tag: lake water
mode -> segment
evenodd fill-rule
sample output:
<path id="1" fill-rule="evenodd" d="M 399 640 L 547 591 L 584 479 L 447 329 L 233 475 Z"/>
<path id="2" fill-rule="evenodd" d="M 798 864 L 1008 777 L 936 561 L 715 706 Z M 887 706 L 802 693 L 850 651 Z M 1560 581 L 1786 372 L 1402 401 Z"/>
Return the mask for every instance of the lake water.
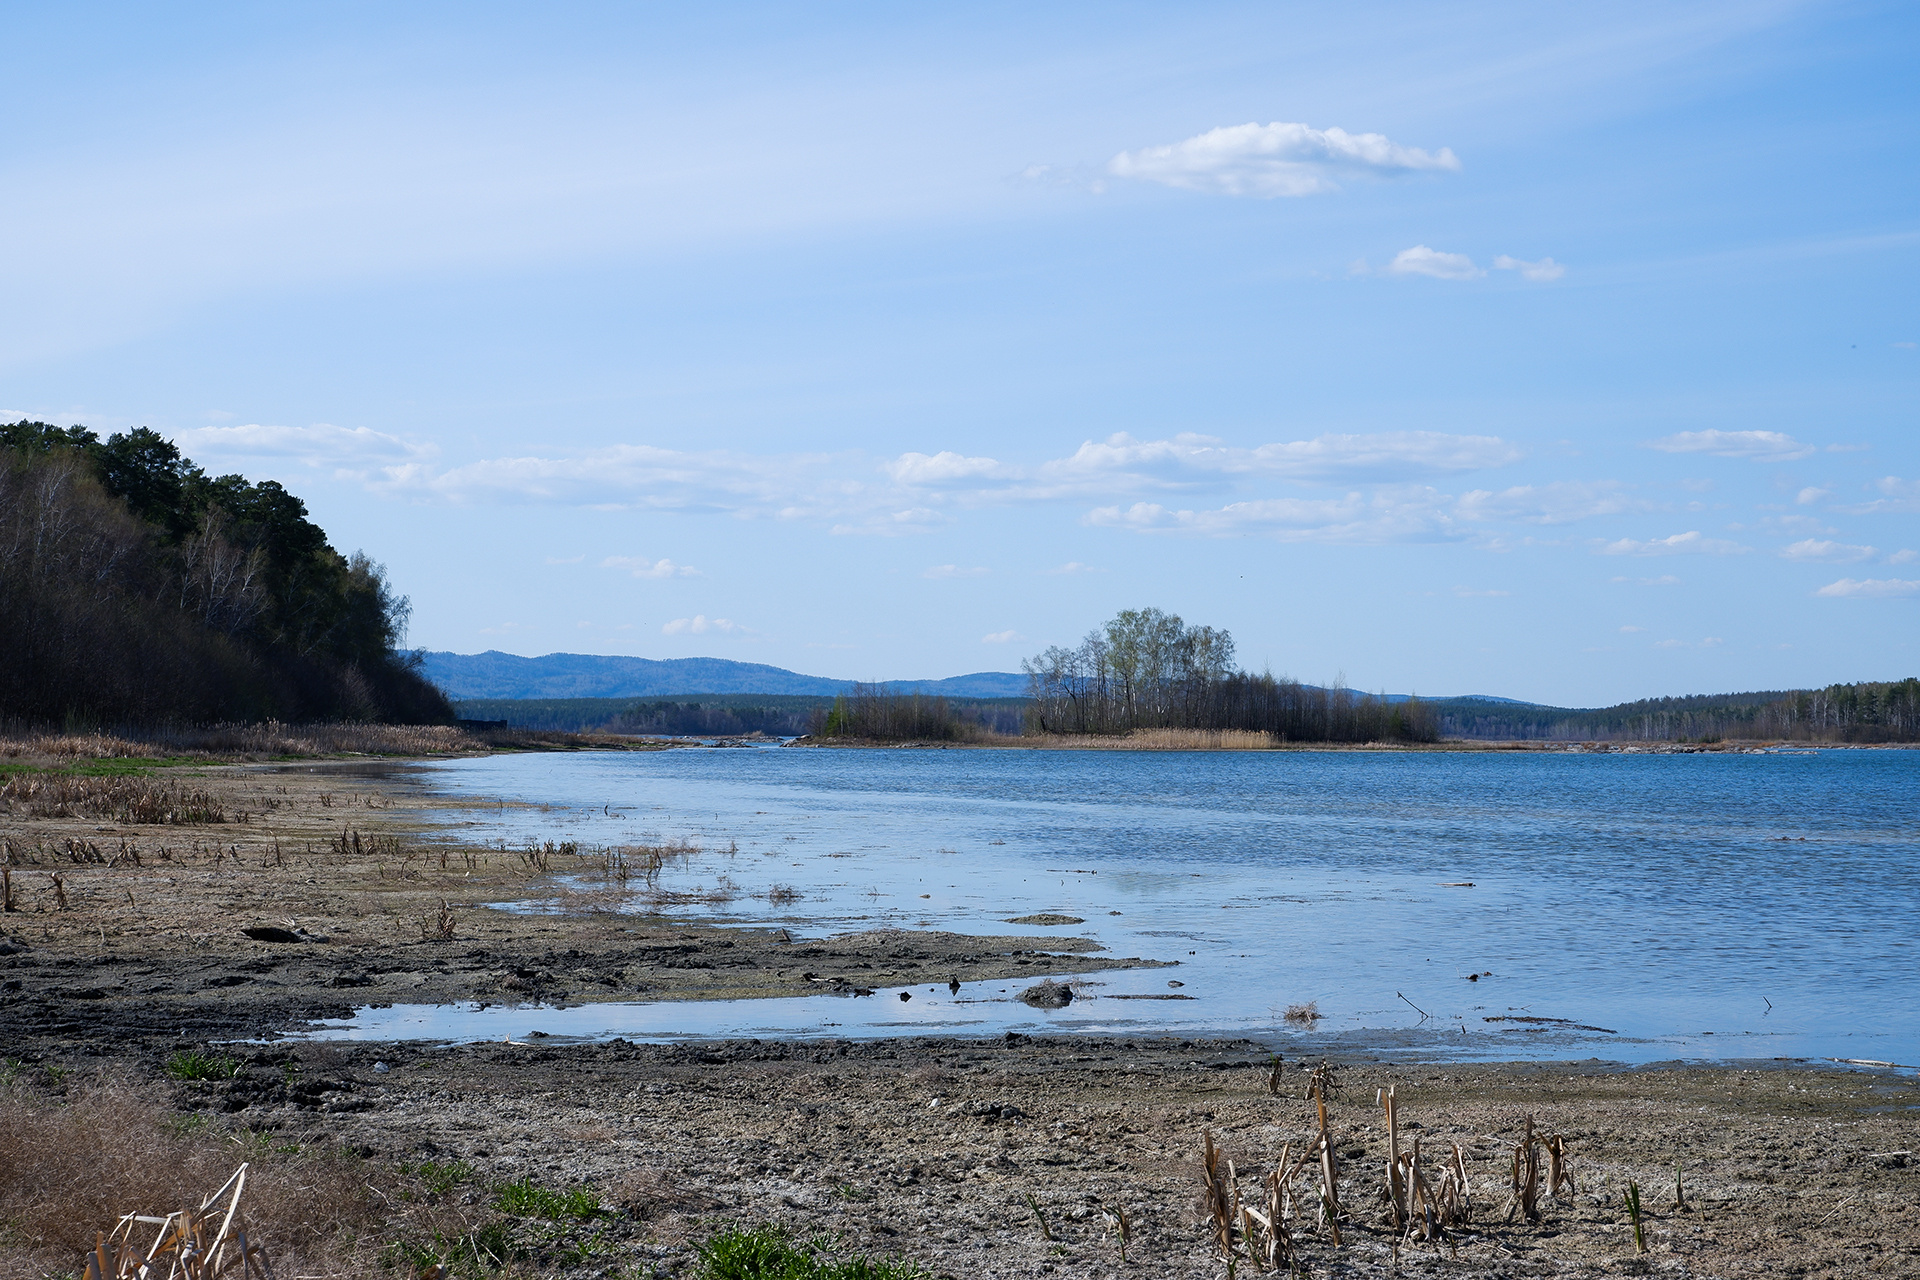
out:
<path id="1" fill-rule="evenodd" d="M 664 873 L 669 889 L 738 885 L 739 898 L 687 911 L 701 919 L 790 925 L 798 937 L 894 926 L 982 933 L 1067 933 L 1096 939 L 1114 954 L 1178 961 L 1179 968 L 1102 972 L 1069 1009 L 1043 1013 L 1011 1001 L 1021 983 L 970 983 L 958 997 L 916 986 L 914 1001 L 822 997 L 704 1003 L 371 1010 L 323 1035 L 517 1038 L 530 1031 L 577 1036 L 983 1034 L 1005 1030 L 1254 1035 L 1287 1051 L 1337 1045 L 1428 1057 L 1665 1059 L 1817 1056 L 1920 1063 L 1915 923 L 1920 921 L 1920 752 L 1887 750 L 1736 754 L 944 751 L 768 749 L 510 755 L 432 764 L 426 779 L 447 792 L 540 805 L 459 814 L 463 839 L 574 840 L 593 846 L 688 838 L 709 850 Z M 1085 923 L 1052 930 L 1006 925 L 1010 917 L 1044 911 L 1081 917 Z M 1307 1035 L 1281 1020 L 1285 1007 L 1313 1001 L 1325 1018 Z M 777 883 L 804 896 L 776 907 L 763 895 Z M 1177 993 L 1188 1000 L 1116 1000 Z"/>

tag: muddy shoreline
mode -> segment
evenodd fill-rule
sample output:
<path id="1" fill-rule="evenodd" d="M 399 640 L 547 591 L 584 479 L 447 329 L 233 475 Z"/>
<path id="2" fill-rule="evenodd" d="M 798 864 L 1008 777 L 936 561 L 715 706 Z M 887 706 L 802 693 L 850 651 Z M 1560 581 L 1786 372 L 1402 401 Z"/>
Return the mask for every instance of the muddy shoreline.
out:
<path id="1" fill-rule="evenodd" d="M 552 1044 L 294 1043 L 222 1049 L 370 1004 L 735 998 L 1075 973 L 1157 961 L 1106 955 L 1088 941 L 1024 932 L 989 938 L 902 930 L 817 940 L 801 928 L 728 929 L 627 912 L 645 877 L 588 874 L 583 853 L 462 846 L 442 818 L 455 806 L 400 766 L 377 764 L 183 767 L 152 772 L 150 785 L 201 797 L 222 821 L 135 823 L 94 812 L 0 814 L 15 905 L 0 922 L 0 1055 L 31 1080 L 119 1079 L 222 1126 L 387 1162 L 457 1161 L 480 1182 L 527 1178 L 590 1189 L 609 1206 L 597 1249 L 556 1270 L 580 1274 L 687 1274 L 693 1242 L 724 1221 L 770 1221 L 848 1234 L 872 1251 L 913 1257 L 941 1275 L 1222 1275 L 1196 1214 L 1194 1162 L 1203 1130 L 1213 1133 L 1251 1180 L 1311 1128 L 1302 1063 L 1284 1062 L 1276 1094 L 1269 1050 L 1250 1041 L 1096 1036 Z M 1304 1252 L 1315 1273 L 1369 1275 L 1919 1275 L 1920 1089 L 1913 1073 L 1792 1064 L 1623 1069 L 1603 1063 L 1397 1064 L 1333 1052 L 1342 1084 L 1331 1105 L 1343 1169 L 1344 1245 L 1304 1228 Z M 1374 1094 L 1388 1084 L 1429 1143 L 1461 1146 L 1476 1183 L 1476 1218 L 1445 1247 L 1393 1245 L 1378 1195 L 1385 1138 Z M 1568 1138 L 1579 1188 L 1536 1223 L 1503 1221 L 1506 1154 L 1527 1115 Z M 185 1049 L 235 1054 L 236 1078 L 185 1082 L 168 1078 L 164 1064 Z M 1621 1201 L 1628 1180 L 1648 1190 L 1651 1253 L 1635 1254 Z M 1135 1225 L 1125 1265 L 1101 1210 L 1117 1204 Z M 291 941 L 257 941 L 242 930 L 280 929 Z"/>

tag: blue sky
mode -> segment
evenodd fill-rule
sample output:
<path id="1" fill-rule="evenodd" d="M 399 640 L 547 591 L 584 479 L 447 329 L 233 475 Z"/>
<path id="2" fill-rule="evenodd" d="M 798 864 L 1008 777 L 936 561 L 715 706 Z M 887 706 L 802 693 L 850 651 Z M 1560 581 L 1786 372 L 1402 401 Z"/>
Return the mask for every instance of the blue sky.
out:
<path id="1" fill-rule="evenodd" d="M 1492 693 L 1562 703 L 1907 676 L 1920 669 L 1920 129 L 1920 16 L 1910 5 L 1751 3 L 1535 4 L 892 6 L 38 6 L 3 18 L 11 80 L 0 175 L 0 415 L 162 430 L 208 467 L 288 483 L 344 550 L 367 549 L 415 602 L 412 643 L 442 649 L 726 656 L 858 679 L 997 670 L 1143 603 L 1232 630 L 1248 666 L 1379 690 Z"/>

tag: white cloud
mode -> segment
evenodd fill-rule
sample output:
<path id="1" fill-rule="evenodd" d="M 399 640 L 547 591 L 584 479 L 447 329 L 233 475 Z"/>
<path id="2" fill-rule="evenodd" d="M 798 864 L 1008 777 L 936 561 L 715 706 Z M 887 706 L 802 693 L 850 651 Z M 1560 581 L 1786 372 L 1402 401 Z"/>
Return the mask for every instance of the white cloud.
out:
<path id="1" fill-rule="evenodd" d="M 1214 510 L 1171 509 L 1156 503 L 1139 502 L 1127 507 L 1107 506 L 1088 512 L 1087 523 L 1151 533 L 1178 533 L 1224 536 L 1264 533 L 1288 542 L 1372 543 L 1445 540 L 1465 535 L 1452 515 L 1449 497 L 1427 487 L 1409 486 L 1363 494 L 1355 492 L 1331 499 L 1267 499 L 1236 502 Z"/>
<path id="2" fill-rule="evenodd" d="M 670 559 L 651 560 L 641 557 L 608 556 L 600 562 L 600 567 L 626 570 L 636 579 L 663 579 L 688 576 L 699 576 L 700 571 L 690 566 L 678 565 Z"/>
<path id="3" fill-rule="evenodd" d="M 1920 480 L 1907 480 L 1887 475 L 1870 487 L 1884 496 L 1878 499 L 1849 509 L 1858 513 L 1906 512 L 1920 512 Z"/>
<path id="4" fill-rule="evenodd" d="M 713 632 L 728 633 L 743 632 L 747 629 L 728 619 L 722 618 L 710 619 L 704 615 L 697 615 L 691 618 L 678 618 L 665 623 L 661 629 L 664 635 L 692 634 L 697 635 Z"/>
<path id="5" fill-rule="evenodd" d="M 1720 457 L 1743 458 L 1766 462 L 1792 461 L 1810 456 L 1816 449 L 1781 432 L 1754 430 L 1732 431 L 1708 430 L 1684 432 L 1652 442 L 1649 447 L 1668 453 L 1705 453 Z"/>
<path id="6" fill-rule="evenodd" d="M 839 523 L 832 526 L 831 533 L 837 536 L 849 535 L 868 536 L 903 536 L 929 532 L 952 518 L 930 508 L 922 506 L 868 514 L 862 523 Z M 781 515 L 796 515 L 805 513 L 793 509 Z"/>
<path id="7" fill-rule="evenodd" d="M 1461 163 L 1448 147 L 1436 152 L 1400 145 L 1377 133 L 1351 134 L 1337 127 L 1320 130 L 1298 123 L 1273 122 L 1216 128 L 1180 142 L 1119 153 L 1108 163 L 1107 172 L 1116 177 L 1153 182 L 1182 189 L 1234 196 L 1295 197 L 1338 191 L 1337 178 L 1360 175 L 1392 177 L 1420 171 L 1458 172 Z"/>
<path id="8" fill-rule="evenodd" d="M 932 456 L 911 451 L 884 465 L 883 470 L 897 483 L 905 485 L 928 486 L 999 477 L 1007 471 L 995 459 L 983 457 L 967 457 L 951 451 L 943 451 Z"/>
<path id="9" fill-rule="evenodd" d="M 1832 496 L 1832 492 L 1827 489 L 1809 486 L 1801 489 L 1796 496 L 1796 503 L 1802 505 L 1810 505 L 1824 499 Z"/>
<path id="10" fill-rule="evenodd" d="M 1920 580 L 1884 579 L 1855 580 L 1850 578 L 1844 578 L 1818 589 L 1814 594 L 1819 597 L 1840 598 L 1854 597 L 1875 598 L 1902 597 L 1920 595 Z"/>
<path id="11" fill-rule="evenodd" d="M 1629 496 L 1617 481 L 1557 482 L 1539 486 L 1518 486 L 1501 491 L 1473 490 L 1460 497 L 1459 511 L 1462 518 L 1470 520 L 1509 520 L 1540 524 L 1561 524 L 1595 516 L 1615 514 L 1632 509 L 1644 509 L 1646 504 Z"/>
<path id="12" fill-rule="evenodd" d="M 1877 549 L 1871 546 L 1843 544 L 1829 540 L 1805 539 L 1787 546 L 1779 553 L 1783 558 L 1803 562 L 1853 563 L 1868 559 L 1878 554 Z"/>
<path id="13" fill-rule="evenodd" d="M 362 467 L 352 474 L 382 496 L 460 504 L 525 503 L 814 522 L 838 534 L 899 535 L 925 532 L 951 522 L 963 508 L 1076 499 L 1107 501 L 1167 492 L 1234 489 L 1259 480 L 1353 483 L 1404 481 L 1439 474 L 1503 466 L 1524 456 L 1520 449 L 1498 437 L 1418 431 L 1336 433 L 1242 448 L 1199 433 L 1143 441 L 1123 432 L 1083 443 L 1073 453 L 1025 466 L 953 451 L 915 452 L 880 460 L 859 454 L 750 454 L 727 451 L 683 451 L 638 444 L 615 445 L 569 455 L 496 457 L 443 468 L 402 440 L 369 432 L 307 432 L 299 438 L 315 449 L 328 441 L 340 456 L 358 448 Z M 269 436 L 250 428 L 210 428 L 269 443 L 293 439 L 278 428 Z M 666 576 L 649 562 L 629 568 Z"/>
<path id="14" fill-rule="evenodd" d="M 1624 538 L 1596 545 L 1596 553 L 1608 555 L 1636 555 L 1643 556 L 1690 553 L 1723 555 L 1744 553 L 1752 549 L 1728 540 L 1707 538 L 1697 531 L 1689 531 L 1664 538 L 1641 541 Z"/>
<path id="15" fill-rule="evenodd" d="M 1766 516 L 1757 523 L 1760 528 L 1781 533 L 1799 534 L 1804 536 L 1815 537 L 1831 535 L 1837 531 L 1824 521 L 1813 516 L 1800 514 Z M 1730 530 L 1744 530 L 1747 526 L 1735 524 L 1728 526 Z"/>
<path id="16" fill-rule="evenodd" d="M 814 505 L 821 482 L 834 460 L 825 455 L 747 455 L 716 451 L 699 453 L 623 444 L 560 457 L 525 456 L 485 459 L 441 471 L 416 463 L 387 467 L 374 488 L 401 496 L 430 497 L 456 502 L 498 501 L 641 508 L 660 510 L 749 512 L 773 515 L 801 500 Z"/>
<path id="17" fill-rule="evenodd" d="M 1910 563 L 1920 559 L 1920 553 L 1912 549 L 1905 549 L 1892 553 L 1887 558 L 1887 564 L 1901 564 Z"/>
<path id="18" fill-rule="evenodd" d="M 1003 644 L 1025 639 L 1017 631 L 1011 629 L 1003 631 L 983 635 L 980 642 L 990 644 Z"/>
<path id="19" fill-rule="evenodd" d="M 1610 581 L 1617 583 L 1633 583 L 1637 585 L 1654 586 L 1661 586 L 1678 585 L 1681 580 L 1676 576 L 1669 574 L 1656 577 L 1631 578 L 1624 576 L 1613 577 Z"/>
<path id="20" fill-rule="evenodd" d="M 922 576 L 929 579 L 947 579 L 980 577 L 988 575 L 990 571 L 984 567 L 962 567 L 955 564 L 945 564 L 930 567 L 923 571 Z"/>
<path id="21" fill-rule="evenodd" d="M 1522 451 L 1498 437 L 1457 435 L 1428 431 L 1404 431 L 1366 434 L 1324 434 L 1312 439 L 1264 444 L 1251 449 L 1229 446 L 1218 438 L 1186 432 L 1169 439 L 1141 441 L 1122 431 L 1100 441 L 1085 441 L 1073 455 L 1044 464 L 1032 477 L 1033 492 L 1054 493 L 1112 487 L 1119 477 L 1147 487 L 1177 487 L 1228 476 L 1265 476 L 1297 480 L 1388 480 L 1495 467 L 1519 460 Z"/>
<path id="22" fill-rule="evenodd" d="M 1506 255 L 1499 255 L 1493 260 L 1495 269 L 1518 271 L 1526 280 L 1538 282 L 1549 282 L 1560 279 L 1565 273 L 1565 267 L 1549 256 L 1536 261 L 1525 261 Z"/>
<path id="23" fill-rule="evenodd" d="M 1056 568 L 1042 571 L 1044 573 L 1050 575 L 1072 575 L 1105 572 L 1105 570 L 1075 561 L 1070 561 Z"/>
<path id="24" fill-rule="evenodd" d="M 1423 244 L 1402 250 L 1384 270 L 1390 275 L 1420 275 L 1444 280 L 1463 281 L 1478 278 L 1486 274 L 1467 255 L 1435 250 Z"/>
<path id="25" fill-rule="evenodd" d="M 188 455 L 212 470 L 241 461 L 291 460 L 310 467 L 329 469 L 347 478 L 364 478 L 376 468 L 423 461 L 437 455 L 437 448 L 366 428 L 321 423 L 303 427 L 256 424 L 194 428 L 174 434 L 173 441 Z"/>

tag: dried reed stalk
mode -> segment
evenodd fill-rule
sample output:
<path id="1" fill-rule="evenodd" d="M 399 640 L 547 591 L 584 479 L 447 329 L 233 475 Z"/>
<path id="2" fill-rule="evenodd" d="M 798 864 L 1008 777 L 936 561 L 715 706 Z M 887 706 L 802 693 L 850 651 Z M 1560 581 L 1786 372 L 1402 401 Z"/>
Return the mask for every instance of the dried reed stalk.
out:
<path id="1" fill-rule="evenodd" d="M 1437 1177 L 1430 1179 L 1426 1167 L 1421 1164 L 1421 1142 L 1417 1137 L 1410 1152 L 1400 1151 L 1397 1099 L 1393 1087 L 1382 1092 L 1389 1134 L 1388 1191 L 1395 1229 L 1426 1242 L 1443 1235 L 1446 1228 L 1466 1223 L 1472 1210 L 1464 1154 L 1457 1143 L 1451 1145 L 1450 1157 L 1441 1165 Z"/>
<path id="2" fill-rule="evenodd" d="M 1561 1199 L 1564 1191 L 1565 1198 L 1571 1199 L 1577 1190 L 1568 1162 L 1565 1136 L 1555 1134 L 1546 1139 L 1545 1145 L 1548 1156 L 1548 1194 L 1554 1198 Z M 1676 1165 L 1676 1194 L 1679 1190 L 1678 1169 Z"/>
<path id="3" fill-rule="evenodd" d="M 1530 1223 L 1542 1220 L 1539 1207 L 1540 1183 L 1540 1142 L 1535 1132 L 1534 1118 L 1529 1114 L 1525 1119 L 1523 1136 L 1514 1146 L 1511 1156 L 1510 1200 L 1506 1217 L 1507 1222 L 1512 1222 L 1516 1214 L 1523 1215 Z"/>
<path id="4" fill-rule="evenodd" d="M 1231 1269 L 1237 1255 L 1234 1240 L 1234 1215 L 1230 1207 L 1228 1180 L 1222 1168 L 1221 1155 L 1213 1140 L 1210 1130 L 1203 1130 L 1202 1177 L 1202 1192 L 1203 1208 L 1214 1232 L 1216 1245 Z"/>
<path id="5" fill-rule="evenodd" d="M 421 929 L 423 938 L 429 940 L 450 941 L 455 935 L 458 920 L 448 901 L 443 899 L 441 906 L 435 914 L 422 920 Z"/>
<path id="6" fill-rule="evenodd" d="M 1407 1229 L 1408 1221 L 1408 1207 L 1405 1183 L 1402 1176 L 1396 1096 L 1396 1087 L 1390 1086 L 1383 1092 L 1382 1097 L 1389 1137 L 1388 1170 L 1388 1193 L 1395 1231 Z"/>
<path id="7" fill-rule="evenodd" d="M 1102 1205 L 1100 1211 L 1102 1219 L 1115 1235 L 1123 1265 L 1128 1262 L 1127 1248 L 1132 1236 L 1132 1222 L 1123 1205 Z"/>
<path id="8" fill-rule="evenodd" d="M 270 1259 L 259 1242 L 250 1241 L 239 1213 L 250 1165 L 246 1162 L 196 1209 L 184 1209 L 161 1216 L 125 1213 L 111 1234 L 97 1235 L 95 1248 L 86 1258 L 83 1280 L 214 1280 L 237 1272 L 243 1280 L 256 1276 L 274 1280 Z M 131 1241 L 136 1228 L 145 1224 L 158 1227 L 151 1245 L 143 1255 Z M 223 1196 L 228 1198 L 218 1229 L 209 1233 L 213 1209 Z"/>
<path id="9" fill-rule="evenodd" d="M 1639 1189 L 1636 1182 L 1630 1181 L 1626 1197 L 1626 1201 L 1635 1242 L 1636 1252 L 1642 1254 L 1647 1252 L 1642 1221 Z"/>

